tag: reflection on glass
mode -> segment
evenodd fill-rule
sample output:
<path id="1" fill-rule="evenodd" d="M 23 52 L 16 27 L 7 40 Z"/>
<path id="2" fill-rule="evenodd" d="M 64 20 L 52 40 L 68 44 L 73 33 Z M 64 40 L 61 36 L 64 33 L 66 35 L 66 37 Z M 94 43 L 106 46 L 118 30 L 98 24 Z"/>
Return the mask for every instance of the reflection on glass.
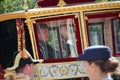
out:
<path id="1" fill-rule="evenodd" d="M 88 30 L 89 28 L 90 41 L 90 45 L 102 45 L 103 43 L 103 37 L 102 24 L 90 24 Z"/>
<path id="2" fill-rule="evenodd" d="M 115 19 L 113 22 L 114 28 L 115 38 L 116 50 L 117 53 L 120 52 L 120 28 L 119 19 Z"/>
<path id="3" fill-rule="evenodd" d="M 78 53 L 77 55 L 76 40 L 75 33 L 74 28 L 75 28 L 73 19 L 64 19 L 60 20 L 52 21 L 41 22 L 37 23 L 37 27 L 36 25 L 38 37 L 40 47 L 40 51 L 42 55 L 43 60 L 44 59 L 55 59 L 64 58 L 77 57 Z"/>

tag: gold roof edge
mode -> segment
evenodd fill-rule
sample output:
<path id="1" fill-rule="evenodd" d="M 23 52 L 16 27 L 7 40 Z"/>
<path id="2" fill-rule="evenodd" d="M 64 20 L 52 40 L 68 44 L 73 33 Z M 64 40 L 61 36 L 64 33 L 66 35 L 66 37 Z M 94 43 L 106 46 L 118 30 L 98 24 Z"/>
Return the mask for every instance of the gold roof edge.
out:
<path id="1" fill-rule="evenodd" d="M 32 18 L 30 17 L 44 16 L 58 14 L 67 13 L 81 11 L 86 11 L 95 10 L 110 9 L 115 9 L 115 8 L 119 9 L 120 7 L 120 1 L 116 1 L 112 2 L 109 2 L 95 3 L 86 4 L 76 5 L 71 6 L 61 7 L 48 8 L 44 8 L 34 9 L 28 10 L 28 12 L 15 12 L 11 13 L 3 14 L 0 15 L 0 21 L 8 20 L 8 19 L 23 18 L 29 18 L 27 17 Z"/>

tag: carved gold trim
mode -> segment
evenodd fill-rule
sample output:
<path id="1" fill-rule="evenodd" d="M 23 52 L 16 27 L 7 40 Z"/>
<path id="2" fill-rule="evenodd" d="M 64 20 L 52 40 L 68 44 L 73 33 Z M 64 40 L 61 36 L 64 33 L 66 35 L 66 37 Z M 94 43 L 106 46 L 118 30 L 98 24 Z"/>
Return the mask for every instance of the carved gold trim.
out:
<path id="1" fill-rule="evenodd" d="M 69 14 L 69 13 L 58 15 L 51 15 L 43 17 L 34 17 L 33 20 L 43 19 L 52 18 L 61 17 L 66 16 L 75 15 L 75 19 L 76 18 L 78 17 L 78 13 L 74 12 L 72 13 Z"/>
<path id="2" fill-rule="evenodd" d="M 107 0 L 100 0 L 103 2 L 107 2 Z"/>
<path id="3" fill-rule="evenodd" d="M 34 54 L 34 58 L 37 59 L 36 56 L 35 48 L 33 36 L 33 31 L 34 33 L 33 29 L 33 25 L 34 21 L 30 19 L 28 19 L 25 21 L 28 26 L 28 28 L 29 32 L 32 45 L 32 49 Z"/>
<path id="4" fill-rule="evenodd" d="M 63 1 L 65 0 L 59 0 L 58 4 L 57 5 L 57 6 L 61 6 L 61 7 L 66 5 L 67 4 Z"/>
<path id="5" fill-rule="evenodd" d="M 88 4 L 84 5 L 86 4 L 82 5 L 71 6 L 65 7 L 59 7 L 53 8 L 43 9 L 45 10 L 41 9 L 37 9 L 36 12 L 28 12 L 28 15 L 32 17 L 39 16 L 39 15 L 44 16 L 44 15 L 48 15 L 52 14 L 50 15 L 58 14 L 69 13 L 77 11 L 85 11 L 94 10 L 107 9 L 105 10 L 110 9 L 119 8 L 120 6 L 120 2 L 110 2 L 112 3 L 108 2 L 103 2 L 105 3 L 100 3 Z"/>
<path id="6" fill-rule="evenodd" d="M 84 13 L 83 15 L 82 11 L 80 15 L 81 16 L 81 20 L 80 18 L 82 25 L 81 23 L 82 30 L 82 34 L 84 47 L 82 48 L 86 48 L 88 45 L 88 41 L 87 40 L 89 39 L 85 39 L 88 37 L 86 37 L 87 35 L 86 31 L 87 32 L 86 30 L 84 18 L 85 19 Z"/>
<path id="7" fill-rule="evenodd" d="M 74 6 L 76 5 L 72 6 L 61 7 L 51 8 L 41 8 L 32 10 L 28 10 L 28 12 L 19 12 L 4 14 L 0 15 L 0 21 L 8 20 L 8 19 L 23 18 L 27 18 L 25 17 L 29 18 L 28 17 L 30 18 L 40 16 L 46 16 L 51 15 L 62 14 L 76 12 L 80 11 L 84 11 L 99 10 L 103 10 L 101 9 L 106 10 L 112 9 L 110 10 L 115 9 L 119 9 L 120 7 L 120 1 L 116 1 L 114 2 L 109 2 L 95 3 L 88 4 L 78 5 Z"/>
<path id="8" fill-rule="evenodd" d="M 24 2 L 24 6 L 23 7 L 26 12 L 28 9 L 28 5 L 27 0 L 23 0 Z"/>
<path id="9" fill-rule="evenodd" d="M 26 18 L 25 12 L 13 12 L 15 13 L 11 13 L 1 14 L 0 17 L 0 21 L 10 20 L 11 19 L 22 18 Z"/>
<path id="10" fill-rule="evenodd" d="M 35 59 L 38 59 L 38 56 L 35 55 L 39 52 L 35 52 L 37 51 L 36 48 L 37 50 L 35 43 L 35 39 L 34 34 L 35 36 L 34 32 L 33 25 L 35 22 L 35 21 L 29 18 L 28 17 L 26 21 L 25 21 L 28 26 L 29 34 L 30 34 L 30 38 L 32 46 L 33 54 Z M 39 76 L 40 74 L 37 69 L 38 79 L 37 80 L 41 77 Z M 38 66 L 35 67 L 38 69 Z"/>

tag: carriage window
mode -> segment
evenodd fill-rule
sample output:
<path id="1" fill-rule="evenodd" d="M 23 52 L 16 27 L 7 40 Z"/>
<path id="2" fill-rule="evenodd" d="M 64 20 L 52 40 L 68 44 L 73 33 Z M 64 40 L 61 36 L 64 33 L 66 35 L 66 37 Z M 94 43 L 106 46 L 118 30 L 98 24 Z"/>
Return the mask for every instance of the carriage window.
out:
<path id="1" fill-rule="evenodd" d="M 46 60 L 49 59 L 53 59 L 68 58 L 77 57 L 78 55 L 76 45 L 76 39 L 75 32 L 74 19 L 70 18 L 68 19 L 56 20 L 52 21 L 48 21 L 40 22 L 36 23 L 37 37 L 38 37 L 39 45 L 39 50 L 41 54 L 41 58 L 46 59 Z"/>
<path id="2" fill-rule="evenodd" d="M 120 28 L 119 19 L 115 19 L 114 21 L 113 19 L 114 32 L 115 36 L 114 34 L 115 38 L 115 44 L 116 52 L 119 53 L 120 53 Z"/>
<path id="3" fill-rule="evenodd" d="M 94 23 L 96 24 L 91 24 L 88 26 L 90 39 L 90 45 L 102 45 L 103 43 L 103 27 L 102 23 Z"/>

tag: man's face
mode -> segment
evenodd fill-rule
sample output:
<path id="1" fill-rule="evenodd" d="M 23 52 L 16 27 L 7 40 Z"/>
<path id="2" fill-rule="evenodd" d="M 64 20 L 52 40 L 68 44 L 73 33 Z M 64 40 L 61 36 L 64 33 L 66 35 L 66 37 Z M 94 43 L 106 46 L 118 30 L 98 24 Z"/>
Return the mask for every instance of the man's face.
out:
<path id="1" fill-rule="evenodd" d="M 26 70 L 26 74 L 29 75 L 30 78 L 32 78 L 34 74 L 34 65 L 32 64 L 27 64 Z"/>
<path id="2" fill-rule="evenodd" d="M 49 39 L 49 29 L 47 28 L 43 29 L 40 29 L 39 34 L 38 32 L 38 37 L 40 41 L 47 42 Z"/>

